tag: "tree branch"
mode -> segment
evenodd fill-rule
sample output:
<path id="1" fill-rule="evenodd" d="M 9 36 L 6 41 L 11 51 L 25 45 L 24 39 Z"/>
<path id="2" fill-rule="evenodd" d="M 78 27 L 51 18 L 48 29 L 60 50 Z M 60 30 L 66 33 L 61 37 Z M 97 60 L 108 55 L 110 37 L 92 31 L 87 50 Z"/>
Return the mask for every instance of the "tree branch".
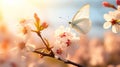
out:
<path id="1" fill-rule="evenodd" d="M 54 56 L 50 53 L 51 54 L 47 54 L 42 52 L 36 51 L 32 51 L 39 54 L 40 54 L 44 56 L 52 57 Z"/>
<path id="2" fill-rule="evenodd" d="M 37 34 L 41 39 L 48 50 L 51 51 L 49 54 L 47 54 L 43 52 L 36 51 L 36 50 L 32 52 L 34 52 L 40 54 L 44 56 L 46 56 L 50 57 L 55 58 L 53 51 L 49 48 L 41 35 L 40 32 L 37 32 Z M 69 64 L 79 67 L 85 67 L 81 65 L 76 63 L 69 60 L 66 60 L 66 61 L 59 58 L 57 59 L 67 64 Z"/>
<path id="3" fill-rule="evenodd" d="M 67 64 L 69 64 L 79 67 L 85 67 L 81 65 L 71 61 L 70 60 L 66 60 L 66 61 L 59 58 L 57 59 Z"/>
<path id="4" fill-rule="evenodd" d="M 37 32 L 37 34 L 41 39 L 44 44 L 49 51 L 50 49 L 47 45 L 43 38 L 39 32 Z"/>

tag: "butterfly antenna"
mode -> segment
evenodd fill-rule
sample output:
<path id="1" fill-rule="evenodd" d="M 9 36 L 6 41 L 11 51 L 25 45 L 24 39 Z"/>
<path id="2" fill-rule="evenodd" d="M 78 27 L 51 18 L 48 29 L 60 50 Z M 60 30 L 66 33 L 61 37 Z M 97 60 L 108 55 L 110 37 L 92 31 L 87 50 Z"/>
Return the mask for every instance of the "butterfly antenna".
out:
<path id="1" fill-rule="evenodd" d="M 65 21 L 69 21 L 65 18 L 59 17 L 60 19 L 64 19 Z"/>

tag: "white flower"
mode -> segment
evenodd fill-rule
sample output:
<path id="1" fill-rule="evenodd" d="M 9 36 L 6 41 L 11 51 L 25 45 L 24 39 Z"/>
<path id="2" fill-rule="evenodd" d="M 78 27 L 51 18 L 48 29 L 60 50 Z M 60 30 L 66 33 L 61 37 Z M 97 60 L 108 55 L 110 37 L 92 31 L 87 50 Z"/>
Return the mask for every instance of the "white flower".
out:
<path id="1" fill-rule="evenodd" d="M 60 59 L 65 59 L 69 56 L 67 55 L 71 55 L 72 54 L 73 56 L 73 52 L 74 54 L 76 49 L 77 51 L 78 46 L 79 42 L 78 44 L 79 40 L 79 37 L 75 37 L 77 36 L 75 34 L 70 32 L 70 28 L 64 28 L 62 25 L 60 28 L 55 31 L 55 41 L 53 47 L 53 49 L 52 49 L 56 56 L 57 57 L 62 58 Z"/>
<path id="2" fill-rule="evenodd" d="M 112 25 L 112 31 L 115 33 L 119 33 L 120 31 L 119 27 L 120 29 L 120 6 L 118 6 L 118 9 L 112 12 L 107 13 L 109 14 L 104 14 L 104 18 L 106 21 L 103 26 L 105 30 L 106 29 L 107 29 L 111 27 Z"/>

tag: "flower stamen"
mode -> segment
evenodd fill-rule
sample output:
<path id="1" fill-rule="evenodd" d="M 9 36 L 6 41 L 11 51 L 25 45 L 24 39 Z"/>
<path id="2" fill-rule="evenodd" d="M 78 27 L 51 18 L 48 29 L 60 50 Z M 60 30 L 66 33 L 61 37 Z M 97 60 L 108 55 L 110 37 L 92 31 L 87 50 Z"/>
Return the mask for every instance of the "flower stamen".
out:
<path id="1" fill-rule="evenodd" d="M 71 42 L 69 38 L 66 43 L 68 48 L 69 45 L 70 47 Z"/>
<path id="2" fill-rule="evenodd" d="M 120 25 L 120 20 L 118 20 L 112 19 L 111 23 L 113 24 L 111 25 L 118 24 Z"/>
<path id="3" fill-rule="evenodd" d="M 62 37 L 60 38 L 66 37 L 66 32 L 65 32 L 59 36 Z"/>
<path id="4" fill-rule="evenodd" d="M 62 49 L 60 48 L 56 50 L 56 53 L 60 55 L 62 54 Z"/>
<path id="5" fill-rule="evenodd" d="M 112 22 L 112 25 L 116 24 L 116 20 L 112 19 L 111 24 Z"/>

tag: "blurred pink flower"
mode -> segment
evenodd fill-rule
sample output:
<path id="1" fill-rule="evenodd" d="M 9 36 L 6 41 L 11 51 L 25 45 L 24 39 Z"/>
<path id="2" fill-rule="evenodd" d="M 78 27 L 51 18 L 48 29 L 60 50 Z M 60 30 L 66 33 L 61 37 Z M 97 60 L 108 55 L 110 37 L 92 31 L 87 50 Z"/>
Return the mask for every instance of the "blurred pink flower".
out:
<path id="1" fill-rule="evenodd" d="M 90 51 L 89 49 L 90 57 L 90 63 L 89 61 L 90 65 L 96 66 L 97 65 L 104 65 L 105 61 L 106 61 L 105 56 L 105 51 L 103 46 L 102 45 L 102 44 L 99 39 L 95 38 L 96 39 L 91 39 L 89 45 L 89 47 Z"/>

